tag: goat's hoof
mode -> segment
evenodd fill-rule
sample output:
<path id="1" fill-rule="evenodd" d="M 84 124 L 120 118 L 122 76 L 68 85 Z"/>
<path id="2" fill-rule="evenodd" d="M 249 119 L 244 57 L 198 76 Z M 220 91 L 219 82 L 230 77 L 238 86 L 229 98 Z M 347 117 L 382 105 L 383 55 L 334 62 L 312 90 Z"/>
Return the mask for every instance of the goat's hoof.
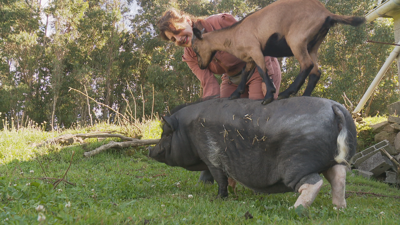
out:
<path id="1" fill-rule="evenodd" d="M 278 100 L 289 98 L 289 96 L 283 95 L 279 95 L 277 99 Z"/>
<path id="2" fill-rule="evenodd" d="M 271 103 L 273 101 L 273 97 L 267 99 L 264 99 L 262 102 L 262 104 L 265 105 Z"/>
<path id="3" fill-rule="evenodd" d="M 240 98 L 240 94 L 233 93 L 228 99 L 231 100 Z"/>

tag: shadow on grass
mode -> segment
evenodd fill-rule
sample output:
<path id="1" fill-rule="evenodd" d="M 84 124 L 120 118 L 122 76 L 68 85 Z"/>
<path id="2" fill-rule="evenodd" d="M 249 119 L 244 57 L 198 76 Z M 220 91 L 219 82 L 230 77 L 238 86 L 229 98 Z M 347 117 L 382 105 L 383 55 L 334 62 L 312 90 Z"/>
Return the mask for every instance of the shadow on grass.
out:
<path id="1" fill-rule="evenodd" d="M 238 184 L 237 197 L 232 193 L 224 200 L 215 198 L 218 190 L 217 185 L 196 185 L 200 173 L 159 163 L 147 157 L 147 149 L 143 147 L 103 152 L 90 158 L 84 158 L 83 153 L 94 149 L 105 143 L 93 142 L 84 147 L 80 146 L 58 148 L 54 147 L 39 149 L 35 158 L 29 161 L 21 161 L 15 160 L 0 168 L 0 221 L 7 223 L 31 224 L 38 221 L 40 215 L 46 216 L 44 222 L 67 224 L 145 224 L 175 223 L 204 224 L 244 224 L 257 222 L 261 223 L 310 224 L 318 223 L 331 224 L 347 223 L 352 221 L 357 224 L 382 222 L 387 223 L 397 221 L 400 200 L 383 196 L 400 196 L 400 191 L 385 184 L 374 181 L 369 181 L 357 176 L 347 176 L 347 190 L 355 192 L 368 192 L 380 194 L 380 196 L 351 194 L 347 199 L 348 208 L 342 211 L 335 210 L 331 203 L 330 185 L 326 181 L 312 206 L 305 211 L 291 209 L 299 194 L 295 193 L 260 195 Z M 37 178 L 62 178 L 71 164 L 70 168 L 64 179 L 74 185 L 62 181 L 55 189 L 53 184 L 56 180 L 42 180 Z M 36 209 L 39 205 L 43 206 L 44 212 Z"/>

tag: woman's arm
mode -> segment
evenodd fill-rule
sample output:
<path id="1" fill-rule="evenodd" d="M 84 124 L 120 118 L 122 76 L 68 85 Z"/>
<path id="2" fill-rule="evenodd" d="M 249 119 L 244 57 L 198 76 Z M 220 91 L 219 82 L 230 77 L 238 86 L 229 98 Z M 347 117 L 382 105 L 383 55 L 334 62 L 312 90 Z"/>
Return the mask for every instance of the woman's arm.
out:
<path id="1" fill-rule="evenodd" d="M 221 15 L 219 22 L 222 28 L 224 28 L 232 25 L 236 23 L 237 21 L 232 15 L 228 14 L 224 14 L 226 13 L 222 14 Z"/>
<path id="2" fill-rule="evenodd" d="M 206 69 L 202 70 L 198 65 L 197 58 L 192 50 L 188 48 L 185 48 L 184 53 L 182 57 L 182 61 L 186 62 L 189 67 L 195 75 L 200 81 L 203 89 L 203 98 L 211 96 L 219 95 L 220 93 L 220 89 L 219 84 L 213 73 L 208 69 Z"/>
<path id="3" fill-rule="evenodd" d="M 273 62 L 271 57 L 269 56 L 265 56 L 265 63 L 268 73 L 269 76 L 271 76 L 275 74 L 275 72 Z"/>

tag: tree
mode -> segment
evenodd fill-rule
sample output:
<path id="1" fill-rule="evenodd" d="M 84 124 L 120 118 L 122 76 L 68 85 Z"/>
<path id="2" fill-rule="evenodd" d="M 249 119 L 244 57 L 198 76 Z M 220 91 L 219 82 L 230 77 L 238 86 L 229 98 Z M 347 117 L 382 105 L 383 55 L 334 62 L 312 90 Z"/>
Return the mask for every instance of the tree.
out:
<path id="1" fill-rule="evenodd" d="M 2 0 L 0 3 L 0 30 L 1 28 L 0 36 L 1 42 L 0 46 L 1 58 L 1 82 L 0 91 L 3 103 L 1 107 L 1 111 L 5 112 L 2 117 L 8 117 L 8 119 L 15 118 L 15 122 L 17 127 L 23 124 L 27 119 L 27 115 L 34 114 L 35 102 L 34 103 L 35 87 L 36 83 L 35 78 L 38 72 L 39 68 L 36 62 L 40 56 L 41 48 L 37 45 L 36 40 L 41 34 L 39 27 L 39 6 L 37 1 L 32 1 L 28 4 L 17 1 L 12 1 Z"/>
<path id="2" fill-rule="evenodd" d="M 197 0 L 179 0 L 175 1 L 159 0 L 96 0 L 92 1 L 80 0 L 68 1 L 52 0 L 47 7 L 40 6 L 41 0 L 0 0 L 0 117 L 14 120 L 16 127 L 23 126 L 32 120 L 36 123 L 51 122 L 53 128 L 70 127 L 77 123 L 84 124 L 92 124 L 96 120 L 118 122 L 121 115 L 129 116 L 132 121 L 152 116 L 156 114 L 164 114 L 177 105 L 198 100 L 202 92 L 200 83 L 186 64 L 181 59 L 184 49 L 160 40 L 155 26 L 158 18 L 169 7 L 178 8 L 196 16 L 205 16 L 225 12 L 230 13 L 240 20 L 250 13 L 275 1 L 273 0 L 215 0 L 211 1 Z M 312 95 L 331 99 L 343 103 L 343 93 L 356 105 L 370 84 L 391 50 L 392 46 L 364 43 L 368 39 L 384 42 L 393 42 L 393 22 L 389 20 L 376 20 L 375 22 L 355 28 L 344 25 L 337 25 L 330 30 L 319 50 L 319 62 L 322 76 Z M 394 63 L 367 104 L 364 113 L 368 115 L 383 114 L 386 110 L 386 105 L 396 100 L 398 95 L 396 69 Z M 371 10 L 377 1 L 346 0 L 322 1 L 332 13 L 362 16 Z M 298 61 L 293 57 L 280 58 L 283 74 L 281 90 L 287 88 L 299 71 Z M 140 8 L 135 15 L 129 16 L 128 5 L 137 3 Z"/>

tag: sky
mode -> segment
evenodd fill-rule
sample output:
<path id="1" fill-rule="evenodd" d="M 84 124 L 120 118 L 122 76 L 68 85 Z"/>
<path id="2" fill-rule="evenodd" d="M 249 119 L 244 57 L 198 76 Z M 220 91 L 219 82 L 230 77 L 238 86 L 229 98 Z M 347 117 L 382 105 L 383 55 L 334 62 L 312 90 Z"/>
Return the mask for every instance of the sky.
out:
<path id="1" fill-rule="evenodd" d="M 135 0 L 128 6 L 128 7 L 130 11 L 128 14 L 128 15 L 130 18 L 134 16 L 134 15 L 138 13 L 138 9 L 140 9 L 140 7 Z M 47 36 L 50 36 L 53 32 L 54 34 L 54 30 L 51 29 L 50 25 L 52 21 L 52 18 L 49 17 L 49 21 L 47 29 L 48 31 Z M 41 0 L 41 4 L 42 8 L 48 7 L 49 3 L 52 0 Z M 42 23 L 45 24 L 47 19 L 45 14 L 42 11 L 41 15 Z M 122 22 L 125 24 L 124 28 L 126 29 L 130 29 L 129 24 L 129 20 L 125 21 Z M 125 0 L 121 0 L 123 1 Z"/>

